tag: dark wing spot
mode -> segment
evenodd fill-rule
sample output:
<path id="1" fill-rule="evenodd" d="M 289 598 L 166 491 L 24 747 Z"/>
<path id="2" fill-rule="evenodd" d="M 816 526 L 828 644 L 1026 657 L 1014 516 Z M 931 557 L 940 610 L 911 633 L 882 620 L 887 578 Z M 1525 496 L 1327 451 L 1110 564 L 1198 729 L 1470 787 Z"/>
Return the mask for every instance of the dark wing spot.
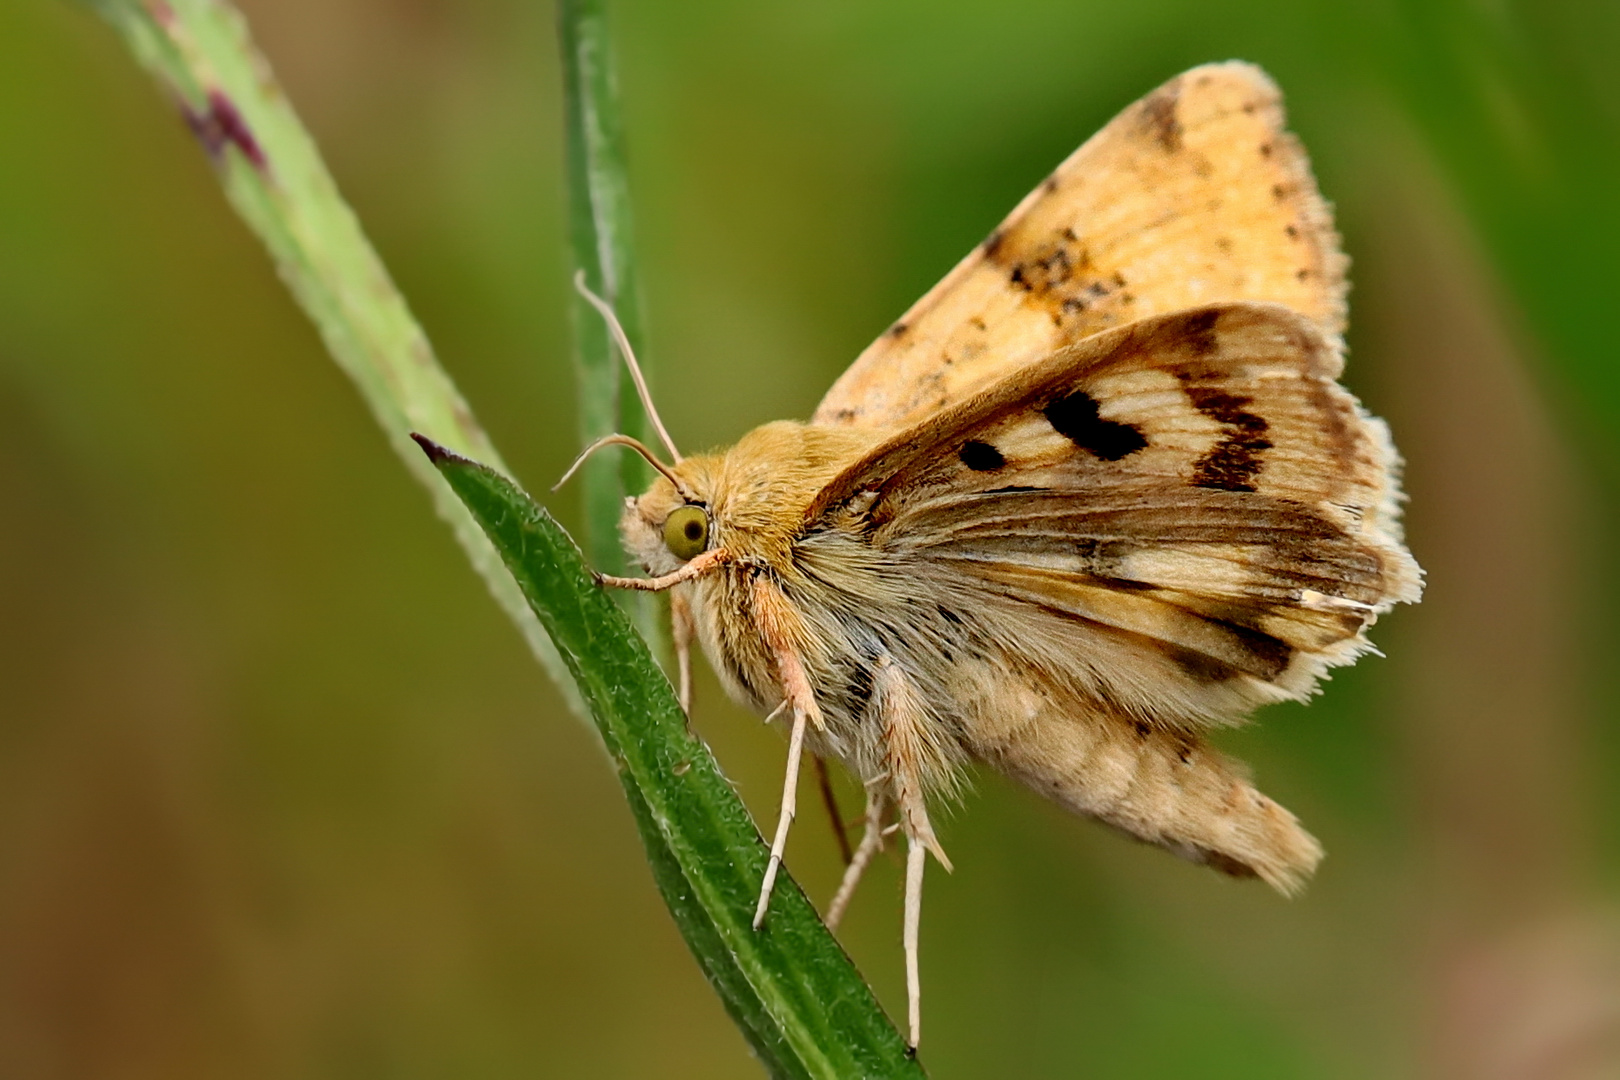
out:
<path id="1" fill-rule="evenodd" d="M 1222 424 L 1236 427 L 1246 431 L 1265 431 L 1268 425 L 1265 420 L 1246 411 L 1244 407 L 1253 401 L 1249 397 L 1231 394 L 1215 388 L 1195 387 L 1187 391 L 1192 402 L 1199 411 Z"/>
<path id="2" fill-rule="evenodd" d="M 1239 441 L 1228 438 L 1200 459 L 1195 468 L 1193 486 L 1204 487 L 1236 492 L 1252 492 L 1257 490 L 1251 481 L 1261 466 L 1257 456 L 1260 451 L 1271 448 L 1273 444 L 1263 439 L 1248 439 Z"/>
<path id="3" fill-rule="evenodd" d="M 1286 671 L 1294 656 L 1294 648 L 1287 643 L 1269 634 L 1231 622 L 1222 620 L 1209 620 L 1240 640 L 1248 659 L 1244 666 L 1245 670 L 1268 681 L 1274 680 Z"/>
<path id="4" fill-rule="evenodd" d="M 1015 265 L 1010 272 L 1010 282 L 1026 291 L 1046 293 L 1064 284 L 1073 276 L 1075 269 L 1075 258 L 1064 244 L 1058 243 L 1028 260 Z"/>
<path id="5" fill-rule="evenodd" d="M 1196 356 L 1207 356 L 1217 351 L 1219 344 L 1215 329 L 1220 313 L 1213 309 L 1206 309 L 1191 312 L 1184 316 L 1179 325 L 1171 331 L 1174 335 L 1185 340 L 1187 347 Z"/>
<path id="6" fill-rule="evenodd" d="M 1142 103 L 1142 115 L 1154 137 L 1166 152 L 1174 153 L 1182 148 L 1182 128 L 1177 113 L 1179 87 L 1175 82 L 1148 96 Z"/>
<path id="7" fill-rule="evenodd" d="M 1082 390 L 1078 390 L 1051 402 L 1041 411 L 1055 430 L 1077 446 L 1106 461 L 1117 461 L 1148 446 L 1140 430 L 1132 425 L 1100 418 L 1097 402 Z"/>
<path id="8" fill-rule="evenodd" d="M 992 445 L 977 440 L 967 442 L 960 448 L 958 455 L 963 465 L 975 472 L 989 472 L 999 470 L 1006 464 L 1004 456 Z"/>
<path id="9" fill-rule="evenodd" d="M 981 245 L 984 256 L 988 259 L 995 260 L 1005 240 L 1005 234 L 999 229 L 990 234 Z"/>
<path id="10" fill-rule="evenodd" d="M 900 321 L 893 324 L 887 332 L 888 336 L 895 339 L 902 337 L 908 332 L 909 328 L 905 321 Z"/>
<path id="11" fill-rule="evenodd" d="M 1110 589 L 1123 592 L 1156 592 L 1159 587 L 1151 583 L 1132 579 L 1113 577 L 1098 577 L 1098 584 L 1103 585 Z M 1099 543 L 1095 539 L 1092 543 Z"/>
<path id="12" fill-rule="evenodd" d="M 1245 409 L 1253 399 L 1209 387 L 1189 387 L 1186 391 L 1195 408 L 1227 429 L 1225 437 L 1195 463 L 1192 486 L 1237 492 L 1252 492 L 1256 490 L 1252 481 L 1263 465 L 1261 454 L 1274 445 L 1263 436 L 1269 427 L 1267 420 Z"/>
<path id="13" fill-rule="evenodd" d="M 1220 660 L 1198 651 L 1162 641 L 1154 641 L 1155 646 L 1187 677 L 1196 683 L 1211 684 L 1224 682 L 1239 674 L 1236 669 Z"/>

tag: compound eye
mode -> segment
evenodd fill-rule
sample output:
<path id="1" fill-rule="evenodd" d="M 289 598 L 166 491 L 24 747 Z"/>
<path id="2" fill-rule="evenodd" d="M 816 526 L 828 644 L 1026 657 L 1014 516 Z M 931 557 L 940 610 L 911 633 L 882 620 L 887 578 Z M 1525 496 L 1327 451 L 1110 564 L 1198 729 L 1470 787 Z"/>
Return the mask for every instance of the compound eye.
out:
<path id="1" fill-rule="evenodd" d="M 666 519 L 664 526 L 664 541 L 670 552 L 683 561 L 690 560 L 705 550 L 708 542 L 709 524 L 708 514 L 701 506 L 685 505 L 673 511 Z"/>

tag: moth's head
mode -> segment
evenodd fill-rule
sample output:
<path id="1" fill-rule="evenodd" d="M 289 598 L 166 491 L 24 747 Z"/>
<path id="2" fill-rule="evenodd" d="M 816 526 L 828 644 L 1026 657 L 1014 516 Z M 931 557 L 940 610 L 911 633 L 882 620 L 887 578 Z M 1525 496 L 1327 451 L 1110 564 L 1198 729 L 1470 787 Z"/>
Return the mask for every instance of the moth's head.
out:
<path id="1" fill-rule="evenodd" d="M 673 572 L 715 544 L 715 531 L 706 484 L 708 471 L 705 458 L 686 458 L 672 468 L 669 475 L 661 475 L 643 495 L 626 499 L 620 522 L 621 537 L 626 551 L 650 574 L 656 576 Z"/>
<path id="2" fill-rule="evenodd" d="M 619 526 L 626 551 L 652 576 L 671 574 L 704 552 L 723 548 L 734 561 L 772 560 L 792 541 L 817 493 L 876 437 L 868 430 L 845 432 L 782 421 L 755 428 L 722 454 L 682 458 L 671 466 L 647 458 L 661 474 L 644 495 L 628 500 Z"/>
<path id="3" fill-rule="evenodd" d="M 665 465 L 640 441 L 622 434 L 607 435 L 586 448 L 557 486 L 561 486 L 589 455 L 607 445 L 626 445 L 640 454 L 661 476 L 640 498 L 628 498 L 620 523 L 621 538 L 628 553 L 655 577 L 673 573 L 714 545 L 714 532 L 707 494 L 712 458 L 683 458 L 662 423 L 628 339 L 610 304 L 587 287 L 583 268 L 575 273 L 575 289 L 603 316 L 634 383 L 648 419 L 673 461 Z"/>

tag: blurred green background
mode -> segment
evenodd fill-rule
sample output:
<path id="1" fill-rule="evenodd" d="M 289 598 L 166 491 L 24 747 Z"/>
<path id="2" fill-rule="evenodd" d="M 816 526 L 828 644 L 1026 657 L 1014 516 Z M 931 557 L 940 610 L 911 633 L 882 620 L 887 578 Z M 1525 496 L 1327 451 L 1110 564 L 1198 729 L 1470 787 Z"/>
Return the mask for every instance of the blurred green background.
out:
<path id="1" fill-rule="evenodd" d="M 935 1077 L 1451 1077 L 1502 1080 L 1620 1076 L 1620 757 L 1613 541 L 1619 503 L 1620 4 L 1592 3 L 1047 1 L 1023 4 L 616 0 L 615 16 L 657 396 L 681 445 L 724 444 L 766 419 L 806 416 L 840 369 L 1077 144 L 1128 102 L 1189 65 L 1235 57 L 1261 62 L 1281 83 L 1354 257 L 1350 385 L 1393 426 L 1408 463 L 1410 541 L 1431 582 L 1424 605 L 1390 615 L 1374 635 L 1387 654 L 1340 673 L 1310 708 L 1275 708 L 1225 741 L 1324 842 L 1330 855 L 1312 889 L 1292 903 L 1129 843 L 988 775 L 941 830 L 958 872 L 931 874 L 924 923 L 925 1061 Z M 56 0 L 0 4 L 0 1075 L 7 1077 L 751 1077 L 758 1072 L 657 900 L 615 779 L 588 728 L 569 716 L 220 196 L 206 161 L 171 108 L 86 9 Z M 243 5 L 266 51 L 450 369 L 529 488 L 544 490 L 576 451 L 568 347 L 559 91 L 551 6 L 504 0 L 254 0 Z M 695 721 L 756 813 L 772 814 L 784 755 L 778 738 L 727 703 L 705 671 Z M 843 937 L 892 1012 L 903 1011 L 898 873 L 888 861 L 868 880 Z M 840 873 L 829 831 L 813 809 L 796 832 L 789 866 L 823 902 Z M 550 500 L 571 522 L 577 490 Z"/>

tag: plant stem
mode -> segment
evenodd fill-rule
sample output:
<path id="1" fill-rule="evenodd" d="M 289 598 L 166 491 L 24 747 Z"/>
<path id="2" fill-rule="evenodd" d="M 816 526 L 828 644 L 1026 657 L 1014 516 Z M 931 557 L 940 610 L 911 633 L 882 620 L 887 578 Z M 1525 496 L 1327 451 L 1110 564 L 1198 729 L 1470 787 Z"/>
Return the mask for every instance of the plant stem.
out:
<path id="1" fill-rule="evenodd" d="M 436 511 L 448 524 L 499 605 L 515 623 L 576 714 L 586 716 L 578 695 L 555 649 L 479 527 L 410 440 L 410 431 L 421 431 L 493 464 L 501 458 L 435 356 L 432 348 L 340 193 L 264 58 L 253 47 L 240 13 L 218 0 L 91 0 L 91 5 L 120 32 L 137 58 L 162 84 L 209 155 L 232 205 L 269 250 L 280 276 L 316 326 L 333 358 L 353 381 L 404 464 L 430 491 Z"/>
<path id="2" fill-rule="evenodd" d="M 584 272 L 586 284 L 614 308 L 649 382 L 652 378 L 644 338 L 632 238 L 630 203 L 621 112 L 612 57 L 610 32 L 602 0 L 559 0 L 558 29 L 564 77 L 570 237 L 574 266 Z M 573 303 L 581 446 L 613 432 L 634 433 L 650 446 L 657 446 L 642 407 L 624 374 L 623 363 L 600 315 L 576 294 Z M 603 573 L 623 574 L 627 563 L 618 538 L 618 522 L 626 492 L 640 492 L 652 474 L 635 455 L 621 452 L 616 460 L 607 456 L 586 463 L 580 474 L 584 492 L 584 546 L 592 565 Z M 661 602 L 650 594 L 619 597 L 658 656 L 669 653 Z"/>

